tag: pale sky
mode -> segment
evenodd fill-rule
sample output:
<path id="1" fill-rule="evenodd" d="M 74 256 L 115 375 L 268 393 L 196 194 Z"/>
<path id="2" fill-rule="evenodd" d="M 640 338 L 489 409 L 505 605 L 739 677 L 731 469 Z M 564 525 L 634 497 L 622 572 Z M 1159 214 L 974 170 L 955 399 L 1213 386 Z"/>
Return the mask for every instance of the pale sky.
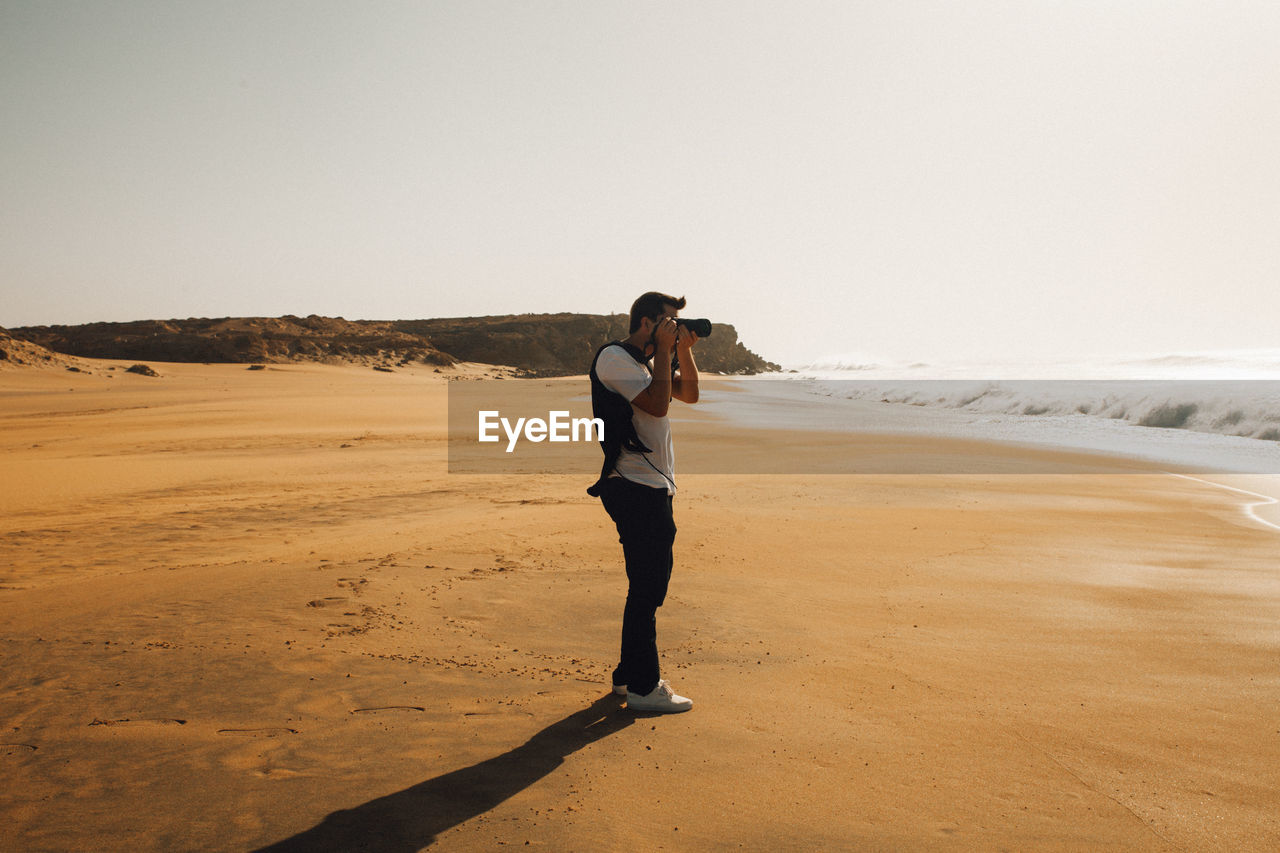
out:
<path id="1" fill-rule="evenodd" d="M 0 0 L 0 326 L 180 317 L 305 314 L 384 319 L 532 312 L 620 312 L 650 288 L 688 296 L 687 315 L 734 323 L 750 348 L 792 365 L 840 352 L 880 359 L 1037 358 L 1280 346 L 1280 4 L 1272 2 L 982 2 L 474 2 L 78 2 Z"/>

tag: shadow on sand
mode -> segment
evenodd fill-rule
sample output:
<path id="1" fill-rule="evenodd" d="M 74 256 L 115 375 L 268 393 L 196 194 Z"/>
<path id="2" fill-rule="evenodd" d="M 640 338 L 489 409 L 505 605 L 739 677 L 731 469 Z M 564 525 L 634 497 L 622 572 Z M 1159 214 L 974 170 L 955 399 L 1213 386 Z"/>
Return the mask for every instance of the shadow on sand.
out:
<path id="1" fill-rule="evenodd" d="M 637 721 L 637 715 L 620 708 L 619 698 L 611 694 L 534 734 L 526 743 L 492 759 L 430 779 L 403 790 L 327 816 L 321 823 L 292 837 L 260 849 L 259 853 L 293 851 L 366 851 L 376 853 L 408 853 L 430 845 L 439 833 L 485 812 L 539 781 L 561 765 L 565 757 L 590 743 L 617 732 Z"/>

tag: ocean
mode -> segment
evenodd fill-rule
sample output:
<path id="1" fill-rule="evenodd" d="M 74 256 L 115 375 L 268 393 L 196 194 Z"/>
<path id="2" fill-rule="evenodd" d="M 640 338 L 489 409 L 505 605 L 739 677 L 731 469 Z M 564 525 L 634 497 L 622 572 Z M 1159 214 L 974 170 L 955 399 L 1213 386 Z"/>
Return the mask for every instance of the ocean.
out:
<path id="1" fill-rule="evenodd" d="M 832 357 L 770 377 L 800 384 L 811 396 L 878 402 L 880 429 L 914 431 L 942 430 L 947 434 L 1105 451 L 1239 472 L 1280 473 L 1280 348 L 1138 356 L 1051 362 L 889 363 L 851 357 Z M 947 413 L 929 426 L 916 418 L 891 416 L 909 406 Z"/>
<path id="2" fill-rule="evenodd" d="M 746 425 L 791 429 L 935 435 L 1117 455 L 1168 465 L 1213 487 L 1234 490 L 1253 519 L 1275 528 L 1280 516 L 1273 505 L 1280 496 L 1280 348 L 1032 362 L 894 363 L 854 356 L 838 356 L 749 380 L 750 394 L 704 393 L 707 408 Z"/>

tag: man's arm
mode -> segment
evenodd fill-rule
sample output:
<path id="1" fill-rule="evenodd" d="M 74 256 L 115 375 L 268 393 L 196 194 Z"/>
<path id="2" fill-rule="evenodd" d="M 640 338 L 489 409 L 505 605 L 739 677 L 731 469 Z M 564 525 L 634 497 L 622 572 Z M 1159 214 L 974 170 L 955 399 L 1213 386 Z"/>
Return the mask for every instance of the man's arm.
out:
<path id="1" fill-rule="evenodd" d="M 680 368 L 672 379 L 672 397 L 688 404 L 697 403 L 699 398 L 699 374 L 692 350 L 692 346 L 698 339 L 697 335 L 687 328 L 680 328 L 676 346 Z"/>
<path id="2" fill-rule="evenodd" d="M 663 417 L 667 415 L 672 394 L 671 349 L 663 349 L 660 344 L 654 355 L 654 364 L 651 383 L 631 401 L 638 408 L 655 417 Z"/>
<path id="3" fill-rule="evenodd" d="M 630 402 L 638 408 L 655 417 L 663 417 L 667 415 L 672 394 L 672 377 L 671 372 L 672 350 L 676 343 L 677 335 L 677 327 L 673 319 L 665 316 L 658 325 L 654 336 L 655 350 L 653 358 L 652 382 Z"/>

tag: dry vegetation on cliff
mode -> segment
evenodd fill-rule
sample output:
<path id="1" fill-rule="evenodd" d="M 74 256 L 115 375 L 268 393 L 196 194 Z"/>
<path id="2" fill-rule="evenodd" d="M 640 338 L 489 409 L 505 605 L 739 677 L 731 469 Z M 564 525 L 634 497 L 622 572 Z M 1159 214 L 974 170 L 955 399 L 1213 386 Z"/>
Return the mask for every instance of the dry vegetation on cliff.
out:
<path id="1" fill-rule="evenodd" d="M 15 342 L 4 351 L 31 360 L 20 347 L 33 347 L 71 356 L 179 362 L 266 363 L 301 361 L 366 364 L 384 368 L 417 364 L 442 366 L 465 362 L 512 366 L 531 377 L 585 374 L 597 346 L 627 335 L 627 315 L 588 315 L 563 313 L 391 321 L 356 321 L 312 315 L 307 317 L 194 319 L 29 327 L 10 330 Z M 779 369 L 742 346 L 732 325 L 716 325 L 713 335 L 697 345 L 698 363 L 703 371 L 728 374 L 752 374 Z"/>

